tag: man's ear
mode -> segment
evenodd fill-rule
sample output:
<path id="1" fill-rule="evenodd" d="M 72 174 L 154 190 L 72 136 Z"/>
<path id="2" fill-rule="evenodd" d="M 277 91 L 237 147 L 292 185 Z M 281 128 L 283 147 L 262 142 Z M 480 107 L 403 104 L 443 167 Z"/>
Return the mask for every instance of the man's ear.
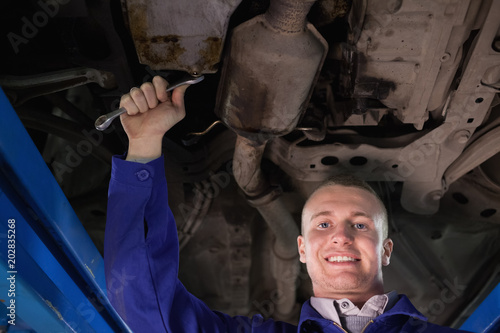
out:
<path id="1" fill-rule="evenodd" d="M 389 238 L 388 238 L 384 240 L 383 244 L 382 263 L 383 266 L 388 266 L 390 262 L 390 258 L 392 253 L 393 247 L 393 241 Z"/>
<path id="2" fill-rule="evenodd" d="M 304 237 L 301 235 L 299 235 L 297 239 L 299 255 L 300 256 L 300 260 L 302 263 L 306 263 L 305 254 L 305 244 Z"/>

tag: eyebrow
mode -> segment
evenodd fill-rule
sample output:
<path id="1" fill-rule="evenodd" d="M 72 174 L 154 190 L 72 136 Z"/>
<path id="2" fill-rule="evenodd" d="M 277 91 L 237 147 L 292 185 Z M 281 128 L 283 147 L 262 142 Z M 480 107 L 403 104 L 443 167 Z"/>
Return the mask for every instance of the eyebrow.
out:
<path id="1" fill-rule="evenodd" d="M 335 215 L 334 211 L 321 211 L 317 213 L 316 213 L 311 216 L 310 221 L 322 216 L 333 216 Z M 355 211 L 351 213 L 351 217 L 356 217 L 360 216 L 365 217 L 371 220 L 373 220 L 373 218 L 368 214 L 362 211 Z"/>
<path id="2" fill-rule="evenodd" d="M 324 216 L 329 216 L 334 215 L 333 211 L 322 211 L 317 213 L 316 213 L 311 216 L 310 221 L 311 221 L 317 218 L 317 217 Z"/>

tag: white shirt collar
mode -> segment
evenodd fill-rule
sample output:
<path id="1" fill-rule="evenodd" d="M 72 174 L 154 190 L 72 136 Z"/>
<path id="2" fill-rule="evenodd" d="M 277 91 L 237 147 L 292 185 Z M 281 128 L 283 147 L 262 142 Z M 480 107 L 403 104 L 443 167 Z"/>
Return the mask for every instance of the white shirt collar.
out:
<path id="1" fill-rule="evenodd" d="M 396 290 L 382 295 L 376 295 L 372 297 L 365 303 L 361 309 L 352 303 L 349 299 L 345 298 L 337 300 L 333 299 L 315 297 L 311 297 L 311 305 L 323 318 L 331 320 L 341 325 L 339 317 L 355 316 L 376 317 L 382 314 L 385 310 L 388 304 L 388 303 L 395 304 L 394 300 L 397 296 Z"/>

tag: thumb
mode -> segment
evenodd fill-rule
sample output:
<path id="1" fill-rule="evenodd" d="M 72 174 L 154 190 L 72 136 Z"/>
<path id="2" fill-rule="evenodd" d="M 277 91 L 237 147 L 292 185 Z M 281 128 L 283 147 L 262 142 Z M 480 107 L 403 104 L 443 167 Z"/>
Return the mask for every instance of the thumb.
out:
<path id="1" fill-rule="evenodd" d="M 172 91 L 172 95 L 171 100 L 172 100 L 172 104 L 177 108 L 179 107 L 184 108 L 184 98 L 185 92 L 190 85 L 183 85 L 178 87 Z"/>

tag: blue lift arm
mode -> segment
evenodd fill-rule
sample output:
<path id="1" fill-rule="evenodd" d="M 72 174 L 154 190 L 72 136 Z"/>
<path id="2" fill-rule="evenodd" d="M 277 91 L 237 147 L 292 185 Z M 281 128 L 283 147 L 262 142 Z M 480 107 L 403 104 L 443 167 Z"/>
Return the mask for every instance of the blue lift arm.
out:
<path id="1" fill-rule="evenodd" d="M 17 328 L 12 325 L 9 329 L 28 332 L 131 332 L 127 326 L 112 307 L 106 294 L 103 259 L 85 230 L 68 201 L 2 90 L 0 89 L 0 263 L 1 312 L 12 313 L 11 303 L 14 299 Z M 7 291 L 11 288 L 14 280 L 15 296 L 11 297 Z M 8 246 L 14 244 L 15 252 L 9 251 Z M 2 317 L 0 325 L 8 325 Z M 8 276 L 15 279 L 7 280 Z"/>

